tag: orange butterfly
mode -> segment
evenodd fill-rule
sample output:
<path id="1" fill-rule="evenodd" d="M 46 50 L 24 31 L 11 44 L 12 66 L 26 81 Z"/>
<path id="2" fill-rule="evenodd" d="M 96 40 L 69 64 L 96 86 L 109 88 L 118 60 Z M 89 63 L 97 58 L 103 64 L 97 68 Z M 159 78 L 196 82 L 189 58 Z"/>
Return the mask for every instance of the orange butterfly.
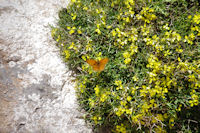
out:
<path id="1" fill-rule="evenodd" d="M 93 70 L 95 71 L 99 71 L 99 72 L 104 70 L 106 64 L 108 63 L 109 59 L 107 58 L 103 58 L 105 59 L 101 59 L 100 61 L 93 60 L 95 59 L 90 59 L 86 60 L 87 63 L 92 66 Z"/>

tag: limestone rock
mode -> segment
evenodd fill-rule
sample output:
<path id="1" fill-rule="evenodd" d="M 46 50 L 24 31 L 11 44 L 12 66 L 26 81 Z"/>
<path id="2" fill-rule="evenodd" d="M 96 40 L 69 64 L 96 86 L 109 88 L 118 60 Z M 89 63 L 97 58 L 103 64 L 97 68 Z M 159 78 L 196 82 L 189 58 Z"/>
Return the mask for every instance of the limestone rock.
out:
<path id="1" fill-rule="evenodd" d="M 82 113 L 78 111 L 78 107 L 75 94 L 74 85 L 70 77 L 70 72 L 66 67 L 59 55 L 59 51 L 54 42 L 51 38 L 49 24 L 55 24 L 58 10 L 63 6 L 67 6 L 68 2 L 69 1 L 63 0 L 2 0 L 0 2 L 0 133 L 90 133 L 91 129 L 87 127 L 83 119 L 81 119 Z"/>

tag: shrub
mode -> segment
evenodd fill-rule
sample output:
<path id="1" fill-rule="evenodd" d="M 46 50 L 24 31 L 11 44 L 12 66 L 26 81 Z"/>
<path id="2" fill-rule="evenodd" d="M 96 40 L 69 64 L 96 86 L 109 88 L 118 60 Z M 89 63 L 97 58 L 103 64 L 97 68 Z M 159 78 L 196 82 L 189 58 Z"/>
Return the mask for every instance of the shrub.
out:
<path id="1" fill-rule="evenodd" d="M 63 57 L 70 69 L 74 71 L 76 79 L 77 96 L 81 107 L 86 111 L 85 119 L 93 126 L 95 131 L 100 127 L 105 126 L 113 132 L 140 132 L 144 131 L 151 132 L 173 132 L 177 131 L 198 132 L 200 125 L 200 116 L 198 112 L 200 109 L 199 103 L 200 95 L 200 37 L 200 13 L 197 1 L 175 0 L 75 0 L 71 0 L 70 5 L 59 12 L 59 17 L 57 26 L 52 28 L 52 37 L 55 39 Z M 109 61 L 106 65 L 104 70 L 96 72 L 86 61 L 90 59 L 100 60 L 108 57 Z"/>

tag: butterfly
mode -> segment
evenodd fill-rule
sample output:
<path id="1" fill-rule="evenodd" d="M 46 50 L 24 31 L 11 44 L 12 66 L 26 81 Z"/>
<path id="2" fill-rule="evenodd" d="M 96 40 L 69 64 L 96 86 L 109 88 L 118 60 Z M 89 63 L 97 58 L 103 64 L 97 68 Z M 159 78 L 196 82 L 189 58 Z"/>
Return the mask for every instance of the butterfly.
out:
<path id="1" fill-rule="evenodd" d="M 106 64 L 108 63 L 109 59 L 107 58 L 103 58 L 105 59 L 101 59 L 100 61 L 93 60 L 95 59 L 90 59 L 86 60 L 87 63 L 92 66 L 92 67 L 94 71 L 98 71 L 99 72 L 104 70 Z"/>

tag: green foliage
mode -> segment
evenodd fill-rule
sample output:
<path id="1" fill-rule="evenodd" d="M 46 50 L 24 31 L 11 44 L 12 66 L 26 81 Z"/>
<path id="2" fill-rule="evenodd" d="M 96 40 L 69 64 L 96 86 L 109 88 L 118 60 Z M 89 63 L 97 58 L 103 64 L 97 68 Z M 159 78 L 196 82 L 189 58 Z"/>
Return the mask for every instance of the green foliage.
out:
<path id="1" fill-rule="evenodd" d="M 52 28 L 52 37 L 57 41 L 57 45 L 60 49 L 65 61 L 71 69 L 76 73 L 77 94 L 80 105 L 86 112 L 85 119 L 92 124 L 95 130 L 100 127 L 104 126 L 110 128 L 112 132 L 164 132 L 175 132 L 179 131 L 190 132 L 198 132 L 200 125 L 200 115 L 197 113 L 199 109 L 200 89 L 200 13 L 197 1 L 175 0 L 76 0 L 72 0 L 69 6 L 63 9 L 59 12 L 59 17 L 57 26 Z M 85 62 L 88 59 L 100 60 L 107 57 L 109 60 L 104 70 L 100 72 L 94 71 L 90 65 Z"/>

